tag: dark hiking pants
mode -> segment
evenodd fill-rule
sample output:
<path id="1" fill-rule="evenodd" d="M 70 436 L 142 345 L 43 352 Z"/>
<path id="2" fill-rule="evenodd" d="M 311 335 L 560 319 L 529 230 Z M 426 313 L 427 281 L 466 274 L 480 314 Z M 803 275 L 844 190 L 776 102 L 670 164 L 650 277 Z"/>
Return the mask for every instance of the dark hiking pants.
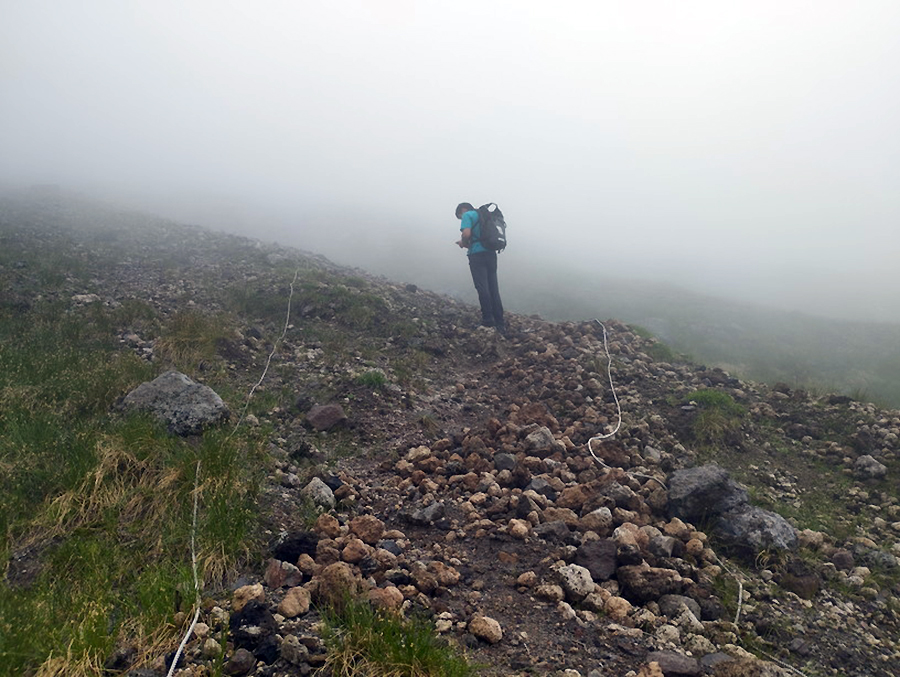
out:
<path id="1" fill-rule="evenodd" d="M 504 329 L 503 309 L 499 291 L 497 276 L 497 252 L 479 252 L 468 256 L 470 269 L 475 288 L 477 292 L 482 314 L 482 324 L 486 326 L 494 326 Z"/>

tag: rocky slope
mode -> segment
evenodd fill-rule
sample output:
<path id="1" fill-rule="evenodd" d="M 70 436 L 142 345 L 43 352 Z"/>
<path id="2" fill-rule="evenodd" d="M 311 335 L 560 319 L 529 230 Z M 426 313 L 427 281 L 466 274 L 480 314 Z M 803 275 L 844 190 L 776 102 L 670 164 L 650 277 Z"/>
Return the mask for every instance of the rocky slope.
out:
<path id="1" fill-rule="evenodd" d="M 88 272 L 47 291 L 74 304 L 123 304 L 138 298 L 168 315 L 190 308 L 220 311 L 242 294 L 232 336 L 216 348 L 237 392 L 249 392 L 273 356 L 260 389 L 276 401 L 267 413 L 244 424 L 273 426 L 262 501 L 270 550 L 265 559 L 235 579 L 231 590 L 208 591 L 201 626 L 188 647 L 183 674 L 203 674 L 209 628 L 230 624 L 229 674 L 309 674 L 324 663 L 314 603 L 349 587 L 381 605 L 429 614 L 440 633 L 463 646 L 488 674 L 649 675 L 900 675 L 898 444 L 900 413 L 849 400 L 743 382 L 718 369 L 660 361 L 660 345 L 615 321 L 597 322 L 550 324 L 536 317 L 512 316 L 508 338 L 475 327 L 476 311 L 445 297 L 338 267 L 315 255 L 152 219 L 90 208 L 5 204 L 4 242 L 26 237 L 49 248 L 63 243 Z M 156 338 L 138 323 L 121 331 L 122 348 L 158 361 Z M 5 289 L 3 303 L 29 304 L 27 283 Z M 311 501 L 326 509 L 313 525 L 308 518 Z M 162 661 L 129 674 L 162 674 Z M 129 671 L 127 657 L 116 668 Z"/>

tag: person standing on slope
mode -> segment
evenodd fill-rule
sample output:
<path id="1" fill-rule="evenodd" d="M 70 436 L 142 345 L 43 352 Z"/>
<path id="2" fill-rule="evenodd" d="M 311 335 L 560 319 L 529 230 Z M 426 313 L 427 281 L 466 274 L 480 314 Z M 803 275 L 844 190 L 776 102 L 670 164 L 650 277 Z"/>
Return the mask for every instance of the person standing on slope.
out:
<path id="1" fill-rule="evenodd" d="M 458 205 L 455 213 L 457 218 L 461 220 L 461 237 L 456 244 L 461 248 L 468 248 L 467 252 L 470 270 L 479 301 L 482 315 L 481 326 L 494 327 L 502 334 L 506 333 L 502 304 L 500 296 L 497 275 L 497 252 L 489 250 L 480 243 L 480 234 L 479 213 L 471 203 L 463 202 Z"/>

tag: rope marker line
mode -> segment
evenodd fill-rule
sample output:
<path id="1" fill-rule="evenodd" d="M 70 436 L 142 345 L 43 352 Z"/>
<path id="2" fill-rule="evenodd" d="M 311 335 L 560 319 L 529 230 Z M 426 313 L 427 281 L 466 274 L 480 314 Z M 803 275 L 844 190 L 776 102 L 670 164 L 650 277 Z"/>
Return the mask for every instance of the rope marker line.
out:
<path id="1" fill-rule="evenodd" d="M 180 643 L 170 666 L 167 677 L 172 677 L 184 649 L 198 622 L 201 609 L 201 600 L 199 579 L 197 569 L 197 561 L 195 544 L 197 519 L 199 507 L 199 481 L 201 466 L 200 460 L 198 460 L 195 475 L 192 530 L 191 535 L 191 550 L 192 568 L 195 596 L 195 612 L 191 623 Z"/>
<path id="2" fill-rule="evenodd" d="M 172 677 L 183 651 L 197 624 L 201 610 L 201 603 L 200 586 L 197 568 L 196 543 L 196 535 L 198 519 L 200 487 L 199 480 L 201 472 L 201 461 L 197 460 L 195 479 L 193 513 L 191 535 L 191 549 L 192 569 L 195 594 L 195 612 L 191 623 L 181 641 L 167 673 L 166 677 Z M 257 389 L 263 382 L 267 374 L 270 365 L 279 345 L 284 339 L 289 326 L 294 285 L 299 275 L 300 267 L 298 267 L 290 284 L 290 291 L 288 299 L 285 320 L 281 335 L 275 342 L 266 362 L 262 375 L 249 391 L 243 410 L 235 426 L 223 443 L 227 443 L 236 433 L 244 419 L 253 395 Z"/>
<path id="3" fill-rule="evenodd" d="M 613 380 L 611 367 L 612 361 L 608 346 L 608 340 L 607 331 L 605 325 L 597 319 L 593 320 L 602 328 L 603 334 L 604 349 L 608 360 L 607 371 L 610 386 L 617 409 L 618 420 L 614 430 L 608 433 L 595 435 L 588 440 L 586 444 L 587 449 L 596 462 L 603 468 L 611 471 L 614 470 L 595 454 L 592 448 L 592 442 L 611 438 L 617 434 L 621 427 L 622 423 L 622 411 L 620 401 L 616 392 Z M 655 477 L 644 474 L 632 472 L 625 470 L 626 474 L 636 477 L 642 478 L 656 482 L 665 490 L 667 490 L 665 483 Z"/>
<path id="4" fill-rule="evenodd" d="M 227 441 L 235 434 L 245 417 L 251 400 L 254 393 L 263 382 L 268 372 L 272 360 L 277 350 L 278 346 L 284 339 L 289 326 L 290 319 L 292 298 L 294 294 L 294 285 L 301 269 L 298 267 L 290 284 L 290 291 L 287 303 L 287 307 L 284 325 L 280 336 L 274 343 L 272 350 L 268 356 L 263 372 L 260 378 L 252 387 L 249 392 L 243 409 L 240 417 L 231 433 L 226 440 Z"/>

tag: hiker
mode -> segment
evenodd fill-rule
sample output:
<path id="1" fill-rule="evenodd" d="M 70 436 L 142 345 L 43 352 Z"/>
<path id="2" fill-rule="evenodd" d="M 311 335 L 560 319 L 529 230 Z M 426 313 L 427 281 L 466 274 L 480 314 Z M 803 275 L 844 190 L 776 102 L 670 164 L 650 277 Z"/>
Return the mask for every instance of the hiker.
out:
<path id="1" fill-rule="evenodd" d="M 480 241 L 480 219 L 478 211 L 471 203 L 463 202 L 458 205 L 455 213 L 457 218 L 461 220 L 461 237 L 456 244 L 461 248 L 467 248 L 468 261 L 475 288 L 477 292 L 482 314 L 481 326 L 494 327 L 503 335 L 506 331 L 497 277 L 497 252 L 487 249 Z"/>

